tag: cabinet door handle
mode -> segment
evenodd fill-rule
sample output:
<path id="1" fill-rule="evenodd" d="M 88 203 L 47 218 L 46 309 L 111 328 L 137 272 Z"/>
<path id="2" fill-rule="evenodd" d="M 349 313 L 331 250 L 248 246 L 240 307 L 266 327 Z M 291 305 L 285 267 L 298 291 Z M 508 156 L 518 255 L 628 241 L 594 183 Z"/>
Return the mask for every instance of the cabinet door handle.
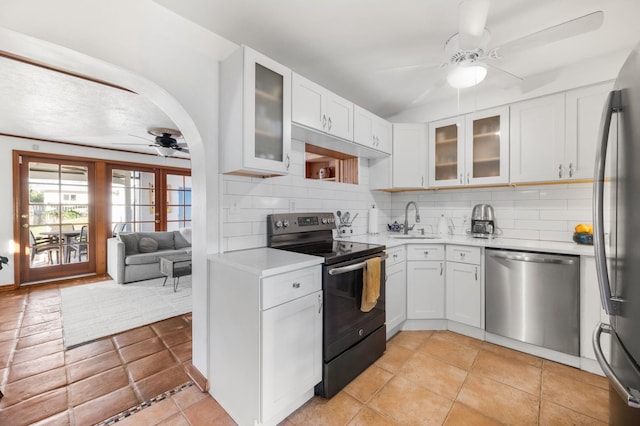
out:
<path id="1" fill-rule="evenodd" d="M 443 263 L 440 263 L 440 276 L 444 275 L 443 274 Z"/>
<path id="2" fill-rule="evenodd" d="M 562 177 L 562 164 L 559 164 L 558 171 L 558 178 L 561 179 Z"/>
<path id="3" fill-rule="evenodd" d="M 322 310 L 323 306 L 322 296 L 320 293 L 318 296 L 318 303 L 319 307 L 318 310 L 318 314 L 320 314 Z"/>
<path id="4" fill-rule="evenodd" d="M 398 258 L 398 254 L 393 254 L 393 258 L 396 259 Z"/>
<path id="5" fill-rule="evenodd" d="M 421 176 L 421 186 L 424 187 L 424 176 Z"/>
<path id="6" fill-rule="evenodd" d="M 571 163 L 569 163 L 569 177 L 572 178 L 573 176 L 573 164 Z"/>
<path id="7" fill-rule="evenodd" d="M 464 182 L 463 178 L 463 174 L 461 172 L 460 175 L 460 184 L 463 184 Z"/>
<path id="8" fill-rule="evenodd" d="M 326 116 L 327 115 L 323 114 L 322 122 L 322 126 L 323 130 L 326 128 L 327 120 Z"/>
<path id="9" fill-rule="evenodd" d="M 470 172 L 467 172 L 467 184 L 471 183 L 470 182 Z"/>
<path id="10" fill-rule="evenodd" d="M 424 254 L 427 258 L 429 254 L 429 251 L 424 251 Z"/>
<path id="11" fill-rule="evenodd" d="M 475 279 L 477 282 L 478 278 L 478 269 L 476 266 L 475 271 Z"/>
<path id="12" fill-rule="evenodd" d="M 300 283 L 298 282 L 294 282 L 292 285 L 292 287 L 296 289 L 300 288 Z"/>
<path id="13" fill-rule="evenodd" d="M 286 156 L 285 164 L 287 171 L 290 167 L 290 157 L 288 153 Z"/>
<path id="14" fill-rule="evenodd" d="M 332 121 L 330 117 L 328 119 L 328 130 L 330 131 L 332 127 Z"/>

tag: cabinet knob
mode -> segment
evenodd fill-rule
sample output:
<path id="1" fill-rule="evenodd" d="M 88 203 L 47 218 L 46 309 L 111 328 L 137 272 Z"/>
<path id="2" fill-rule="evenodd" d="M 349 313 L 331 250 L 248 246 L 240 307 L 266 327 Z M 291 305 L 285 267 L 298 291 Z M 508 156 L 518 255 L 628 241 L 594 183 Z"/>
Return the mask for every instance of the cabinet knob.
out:
<path id="1" fill-rule="evenodd" d="M 561 179 L 562 177 L 562 164 L 559 164 L 558 171 L 558 178 Z"/>
<path id="2" fill-rule="evenodd" d="M 463 175 L 464 174 L 460 173 L 460 179 L 459 177 L 460 181 L 460 185 L 461 184 L 465 183 L 463 181 Z"/>
<path id="3" fill-rule="evenodd" d="M 298 282 L 294 282 L 292 285 L 292 287 L 298 289 L 296 288 L 300 288 L 300 283 Z"/>
<path id="4" fill-rule="evenodd" d="M 429 251 L 424 251 L 424 255 L 427 256 L 429 255 Z"/>
<path id="5" fill-rule="evenodd" d="M 328 130 L 330 131 L 332 127 L 332 121 L 330 117 L 328 119 Z"/>
<path id="6" fill-rule="evenodd" d="M 322 122 L 322 126 L 324 130 L 326 127 L 327 119 L 325 114 L 323 114 Z"/>
<path id="7" fill-rule="evenodd" d="M 572 178 L 573 176 L 573 164 L 571 163 L 569 163 L 569 177 Z"/>
<path id="8" fill-rule="evenodd" d="M 440 263 L 440 276 L 444 275 L 443 274 L 443 263 Z"/>
<path id="9" fill-rule="evenodd" d="M 289 169 L 290 165 L 290 157 L 288 153 L 286 156 L 286 158 L 285 165 L 287 170 Z"/>
<path id="10" fill-rule="evenodd" d="M 322 296 L 320 293 L 318 296 L 318 306 L 319 304 L 318 314 L 320 314 L 322 310 L 323 306 Z"/>
<path id="11" fill-rule="evenodd" d="M 461 258 L 464 258 L 466 254 L 463 252 L 461 252 L 460 255 Z"/>
<path id="12" fill-rule="evenodd" d="M 471 183 L 470 182 L 470 174 L 471 173 L 467 172 L 467 184 Z"/>

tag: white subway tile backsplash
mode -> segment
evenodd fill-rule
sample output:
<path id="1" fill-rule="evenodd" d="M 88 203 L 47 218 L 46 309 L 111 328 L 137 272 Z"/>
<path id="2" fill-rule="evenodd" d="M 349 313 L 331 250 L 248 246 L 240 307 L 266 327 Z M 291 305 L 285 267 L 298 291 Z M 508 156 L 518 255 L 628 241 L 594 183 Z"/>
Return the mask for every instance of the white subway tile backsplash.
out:
<path id="1" fill-rule="evenodd" d="M 531 209 L 536 208 L 541 210 L 550 209 L 566 210 L 568 205 L 566 200 L 519 200 L 514 202 L 514 207 L 522 209 Z"/>

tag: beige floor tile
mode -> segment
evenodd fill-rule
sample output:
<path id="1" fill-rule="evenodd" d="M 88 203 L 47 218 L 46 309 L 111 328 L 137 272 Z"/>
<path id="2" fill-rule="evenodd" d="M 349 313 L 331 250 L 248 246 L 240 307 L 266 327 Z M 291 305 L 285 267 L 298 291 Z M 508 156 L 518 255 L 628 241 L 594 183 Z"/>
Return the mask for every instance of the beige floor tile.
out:
<path id="1" fill-rule="evenodd" d="M 497 426 L 503 424 L 459 402 L 456 402 L 449 414 L 444 424 L 446 426 Z"/>
<path id="2" fill-rule="evenodd" d="M 388 345 L 399 345 L 404 347 L 410 350 L 415 350 L 431 336 L 433 332 L 431 331 L 401 331 L 388 341 Z"/>
<path id="3" fill-rule="evenodd" d="M 376 393 L 393 377 L 393 373 L 390 372 L 375 365 L 372 365 L 357 377 L 344 388 L 344 391 L 360 401 L 364 403 L 368 402 L 373 396 Z"/>
<path id="4" fill-rule="evenodd" d="M 504 423 L 518 425 L 536 425 L 538 421 L 539 398 L 528 393 L 476 374 L 472 372 L 467 379 L 460 392 L 457 401 L 487 416 Z"/>
<path id="5" fill-rule="evenodd" d="M 513 358 L 507 358 L 488 351 L 481 351 L 478 356 L 472 369 L 473 372 L 532 394 L 539 397 L 541 382 L 541 369 Z"/>
<path id="6" fill-rule="evenodd" d="M 396 376 L 390 381 L 383 388 L 371 401 L 368 406 L 400 425 L 442 425 L 452 405 L 453 401 L 429 391 L 425 388 L 401 377 Z"/>
<path id="7" fill-rule="evenodd" d="M 578 425 L 603 426 L 608 424 L 587 416 L 546 400 L 542 400 L 540 414 L 540 426 L 569 426 Z"/>
<path id="8" fill-rule="evenodd" d="M 608 378 L 594 374 L 569 366 L 561 364 L 548 360 L 544 360 L 544 369 L 551 372 L 571 378 L 575 380 L 579 381 L 608 390 L 609 385 Z"/>
<path id="9" fill-rule="evenodd" d="M 464 370 L 430 356 L 424 355 L 420 353 L 416 353 L 408 360 L 398 372 L 397 375 L 407 379 L 433 392 L 450 399 L 455 399 L 459 391 L 467 376 L 467 372 Z"/>
<path id="10" fill-rule="evenodd" d="M 349 421 L 354 418 L 363 405 L 345 392 L 340 392 L 329 400 L 317 396 L 313 398 L 289 416 L 287 420 L 298 426 L 308 425 L 321 426 L 342 426 L 348 424 Z"/>
<path id="11" fill-rule="evenodd" d="M 143 409 L 137 413 L 123 420 L 118 422 L 118 426 L 155 425 L 180 412 L 179 408 L 171 398 L 168 398 Z"/>
<path id="12" fill-rule="evenodd" d="M 443 361 L 468 371 L 472 366 L 481 346 L 481 342 L 455 333 L 447 332 L 436 332 L 417 349 L 421 353 L 435 357 Z"/>
<path id="13" fill-rule="evenodd" d="M 533 355 L 528 354 L 508 348 L 487 342 L 483 342 L 481 349 L 485 351 L 488 351 L 507 358 L 513 358 L 538 368 L 542 368 L 543 363 L 542 359 Z"/>
<path id="14" fill-rule="evenodd" d="M 365 406 L 358 413 L 348 424 L 350 426 L 395 426 L 394 422 L 371 409 Z"/>
<path id="15" fill-rule="evenodd" d="M 387 347 L 385 352 L 375 363 L 378 367 L 382 368 L 391 372 L 395 372 L 412 356 L 413 352 L 401 346 L 397 345 L 391 345 Z"/>
<path id="16" fill-rule="evenodd" d="M 560 375 L 550 371 L 544 370 L 542 378 L 542 391 L 541 395 L 543 400 L 551 401 L 555 403 L 603 422 L 608 422 L 608 411 L 609 391 L 601 388 Z"/>
<path id="17" fill-rule="evenodd" d="M 171 396 L 172 397 L 180 409 L 184 410 L 195 403 L 203 399 L 212 398 L 209 394 L 205 392 L 201 392 L 196 386 L 191 386 Z"/>

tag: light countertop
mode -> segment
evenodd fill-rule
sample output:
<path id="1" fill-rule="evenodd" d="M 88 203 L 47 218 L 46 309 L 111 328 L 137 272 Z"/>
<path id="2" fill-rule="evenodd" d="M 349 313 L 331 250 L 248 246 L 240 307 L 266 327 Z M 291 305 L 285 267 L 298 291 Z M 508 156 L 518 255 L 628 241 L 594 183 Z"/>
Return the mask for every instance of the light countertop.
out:
<path id="1" fill-rule="evenodd" d="M 439 237 L 402 239 L 403 238 L 395 238 L 403 234 L 389 233 L 382 233 L 373 235 L 366 234 L 349 237 L 343 237 L 337 238 L 341 240 L 375 244 L 382 244 L 389 248 L 396 247 L 405 244 L 453 244 L 491 248 L 519 250 L 533 251 L 562 254 L 581 255 L 594 256 L 594 246 L 584 245 L 580 245 L 574 242 L 558 242 L 534 240 L 511 239 L 498 237 L 489 239 L 477 238 L 466 236 L 448 236 L 443 238 Z"/>
<path id="2" fill-rule="evenodd" d="M 284 273 L 303 268 L 322 264 L 325 261 L 323 257 L 309 255 L 292 252 L 270 248 L 257 248 L 214 254 L 210 254 L 208 257 L 210 261 L 223 263 L 233 267 L 253 273 L 261 277 L 265 277 Z"/>

